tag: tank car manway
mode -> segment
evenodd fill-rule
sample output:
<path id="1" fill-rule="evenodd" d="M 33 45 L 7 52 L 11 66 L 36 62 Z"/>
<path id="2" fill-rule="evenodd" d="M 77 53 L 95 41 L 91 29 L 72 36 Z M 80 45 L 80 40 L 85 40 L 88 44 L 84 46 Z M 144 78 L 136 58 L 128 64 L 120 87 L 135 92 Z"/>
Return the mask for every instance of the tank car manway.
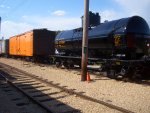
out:
<path id="1" fill-rule="evenodd" d="M 69 89 L 65 87 L 67 86 L 60 86 L 59 84 L 55 84 L 52 82 L 38 77 L 34 75 L 30 74 L 26 72 L 10 66 L 2 63 L 0 63 L 0 67 L 4 67 L 0 69 L 1 70 L 0 75 L 3 76 L 8 83 L 15 87 L 29 98 L 45 109 L 49 112 L 55 112 L 59 113 L 60 112 L 67 113 L 71 112 L 75 113 L 76 112 L 80 113 L 81 111 L 77 109 L 70 107 L 72 105 L 70 100 L 67 104 L 64 104 L 61 99 L 67 99 L 68 102 L 68 99 L 75 100 L 76 103 L 80 106 L 82 106 L 82 102 L 91 104 L 89 103 L 94 103 L 100 105 L 105 105 L 102 107 L 106 106 L 106 109 L 113 110 L 120 112 L 127 113 L 133 113 L 133 112 L 124 108 L 108 103 L 101 100 L 98 100 L 91 97 L 85 95 L 81 92 L 77 92 L 73 91 L 76 89 Z M 64 109 L 66 110 L 62 109 L 60 111 L 59 107 L 61 107 L 62 105 Z M 48 89 L 51 92 L 47 92 Z M 69 103 L 70 105 L 70 106 L 68 105 Z"/>

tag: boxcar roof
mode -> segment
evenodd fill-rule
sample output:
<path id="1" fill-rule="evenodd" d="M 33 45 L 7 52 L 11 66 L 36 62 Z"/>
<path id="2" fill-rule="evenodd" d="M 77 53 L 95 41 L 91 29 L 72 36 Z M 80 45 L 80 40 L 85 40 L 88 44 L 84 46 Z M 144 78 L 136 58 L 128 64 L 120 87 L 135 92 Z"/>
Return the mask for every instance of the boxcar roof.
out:
<path id="1" fill-rule="evenodd" d="M 27 33 L 38 31 L 44 31 L 42 30 L 49 31 L 45 28 L 41 29 L 34 29 L 29 31 L 23 32 L 25 33 L 21 33 L 17 35 L 16 35 L 9 37 L 11 38 L 19 36 L 24 35 Z"/>

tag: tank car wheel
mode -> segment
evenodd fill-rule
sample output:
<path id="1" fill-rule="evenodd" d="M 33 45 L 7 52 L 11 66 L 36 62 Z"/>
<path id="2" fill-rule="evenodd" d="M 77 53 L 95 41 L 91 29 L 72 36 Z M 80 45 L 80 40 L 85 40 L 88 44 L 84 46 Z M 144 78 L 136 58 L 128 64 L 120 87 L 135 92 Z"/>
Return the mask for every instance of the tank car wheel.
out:
<path id="1" fill-rule="evenodd" d="M 62 66 L 61 63 L 62 62 L 55 62 L 56 67 L 58 68 Z"/>
<path id="2" fill-rule="evenodd" d="M 112 79 L 116 79 L 117 78 L 116 71 L 111 69 L 107 71 L 107 76 Z"/>
<path id="3" fill-rule="evenodd" d="M 69 68 L 71 69 L 74 68 L 74 64 L 69 64 Z"/>
<path id="4" fill-rule="evenodd" d="M 132 76 L 131 75 L 131 79 L 137 81 L 142 79 L 142 76 L 140 68 L 139 70 L 137 69 L 135 69 Z"/>
<path id="5" fill-rule="evenodd" d="M 65 68 L 69 69 L 69 64 L 66 62 L 63 63 L 63 64 Z"/>
<path id="6" fill-rule="evenodd" d="M 126 77 L 127 73 L 127 69 L 123 68 L 122 68 L 120 72 L 120 73 L 122 77 Z"/>

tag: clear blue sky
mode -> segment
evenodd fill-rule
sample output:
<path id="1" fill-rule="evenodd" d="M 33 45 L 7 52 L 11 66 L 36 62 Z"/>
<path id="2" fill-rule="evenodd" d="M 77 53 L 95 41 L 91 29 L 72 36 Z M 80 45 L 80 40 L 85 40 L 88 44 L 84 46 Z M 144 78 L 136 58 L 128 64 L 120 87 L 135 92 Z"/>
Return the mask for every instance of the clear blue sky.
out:
<path id="1" fill-rule="evenodd" d="M 84 0 L 0 0 L 0 15 L 2 19 L 2 24 L 1 28 L 2 34 L 1 32 L 0 37 L 5 36 L 3 37 L 8 38 L 11 36 L 31 30 L 37 28 L 46 28 L 52 30 L 63 30 L 76 28 L 81 26 L 81 20 L 80 18 L 83 14 L 84 4 Z M 150 2 L 150 0 L 141 0 L 143 1 L 135 0 L 90 0 L 90 10 L 94 12 L 99 12 L 101 16 L 101 21 L 108 20 L 112 20 L 130 16 L 137 15 L 142 16 L 149 24 L 150 26 L 150 17 L 149 13 L 150 7 L 149 8 Z"/>

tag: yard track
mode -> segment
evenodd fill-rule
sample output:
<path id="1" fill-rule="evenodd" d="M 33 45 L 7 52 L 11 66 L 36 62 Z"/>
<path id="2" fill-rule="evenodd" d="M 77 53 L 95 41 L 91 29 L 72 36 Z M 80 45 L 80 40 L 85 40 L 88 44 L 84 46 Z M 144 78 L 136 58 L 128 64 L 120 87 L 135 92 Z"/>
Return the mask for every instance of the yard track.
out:
<path id="1" fill-rule="evenodd" d="M 96 99 L 85 95 L 80 92 L 75 92 L 75 90 L 73 89 L 68 89 L 64 86 L 60 86 L 60 84 L 55 84 L 52 82 L 39 77 L 16 68 L 2 63 L 0 63 L 0 75 L 10 84 L 14 87 L 16 88 L 33 101 L 40 106 L 50 113 L 59 112 L 67 113 L 71 112 L 76 113 L 80 113 L 80 110 L 76 109 L 73 108 L 61 102 L 58 103 L 58 101 L 56 99 L 62 98 L 66 98 L 69 96 L 74 96 L 79 97 L 79 102 L 81 98 L 82 99 L 100 104 L 124 113 L 133 113 L 133 112 L 124 108 L 108 103 L 101 100 L 98 100 Z M 52 98 L 50 97 L 42 99 L 38 99 L 38 97 L 42 97 L 51 95 L 56 94 L 54 93 L 59 94 L 59 97 Z M 56 100 L 57 101 L 56 103 L 58 104 L 51 105 L 51 107 L 47 106 L 48 105 L 43 103 L 48 102 L 54 101 L 52 100 Z M 44 89 L 45 90 L 53 89 L 54 88 L 60 91 L 54 91 L 50 93 L 43 93 Z M 65 110 L 64 111 L 56 109 L 59 106 L 65 106 Z M 33 94 L 37 92 L 40 92 L 40 94 Z M 38 89 L 41 88 L 43 89 Z"/>

